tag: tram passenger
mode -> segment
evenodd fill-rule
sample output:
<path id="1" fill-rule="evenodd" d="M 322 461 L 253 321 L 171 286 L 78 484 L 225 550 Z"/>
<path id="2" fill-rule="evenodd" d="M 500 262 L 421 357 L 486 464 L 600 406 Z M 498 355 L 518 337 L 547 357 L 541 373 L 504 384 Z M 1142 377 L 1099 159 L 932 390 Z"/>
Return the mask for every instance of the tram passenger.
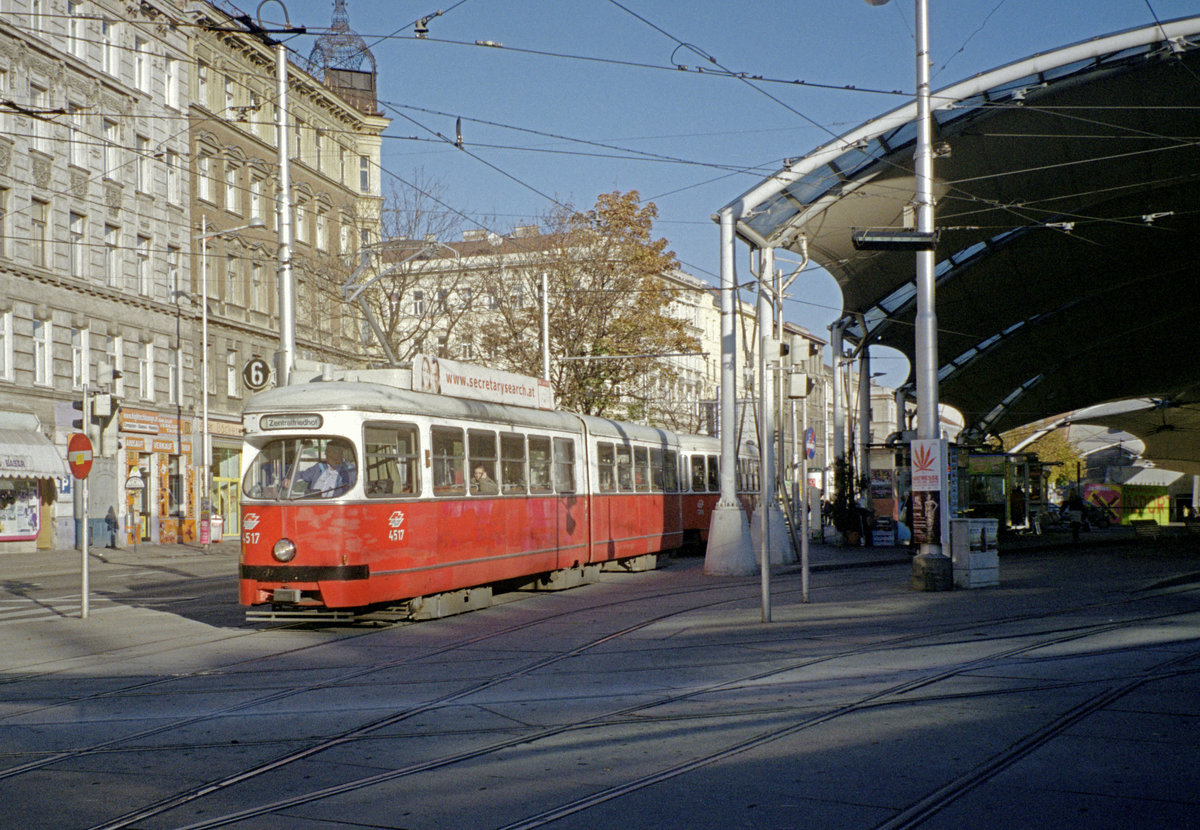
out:
<path id="1" fill-rule="evenodd" d="M 482 464 L 474 468 L 471 486 L 471 493 L 479 495 L 495 495 L 499 493 L 498 483 L 491 478 L 487 470 Z"/>
<path id="2" fill-rule="evenodd" d="M 347 492 L 356 480 L 356 471 L 353 462 L 346 460 L 347 453 L 344 443 L 340 441 L 331 441 L 326 445 L 325 460 L 317 463 L 298 473 L 296 478 L 308 484 L 307 494 L 327 498 L 335 498 Z"/>

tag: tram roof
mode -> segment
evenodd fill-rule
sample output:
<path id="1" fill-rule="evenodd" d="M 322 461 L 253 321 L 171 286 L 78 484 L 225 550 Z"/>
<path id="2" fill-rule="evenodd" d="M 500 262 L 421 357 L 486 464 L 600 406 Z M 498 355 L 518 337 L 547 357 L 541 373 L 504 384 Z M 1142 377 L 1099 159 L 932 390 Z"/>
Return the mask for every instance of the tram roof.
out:
<path id="1" fill-rule="evenodd" d="M 527 428 L 581 432 L 585 426 L 590 434 L 622 441 L 635 441 L 666 446 L 675 444 L 677 439 L 670 433 L 655 427 L 560 411 L 543 410 L 420 392 L 380 383 L 347 381 L 315 381 L 271 389 L 252 396 L 243 411 L 250 415 L 311 412 L 315 410 L 359 411 L 427 416 L 436 419 L 476 420 L 497 426 L 519 426 Z"/>
<path id="2" fill-rule="evenodd" d="M 1200 406 L 1200 355 L 1192 334 L 1200 301 L 1196 285 L 1196 238 L 1200 238 L 1200 153 L 1196 152 L 1200 80 L 1200 15 L 1099 37 L 1008 64 L 933 93 L 937 243 L 938 365 L 940 400 L 962 411 L 969 432 L 993 434 L 1052 415 L 1118 399 L 1143 397 Z M 914 359 L 915 286 L 913 253 L 855 250 L 850 236 L 853 229 L 905 227 L 913 192 L 916 102 L 880 116 L 805 155 L 729 203 L 739 237 L 756 247 L 775 246 L 801 252 L 804 237 L 810 257 L 833 275 L 842 289 L 850 339 L 895 347 Z"/>

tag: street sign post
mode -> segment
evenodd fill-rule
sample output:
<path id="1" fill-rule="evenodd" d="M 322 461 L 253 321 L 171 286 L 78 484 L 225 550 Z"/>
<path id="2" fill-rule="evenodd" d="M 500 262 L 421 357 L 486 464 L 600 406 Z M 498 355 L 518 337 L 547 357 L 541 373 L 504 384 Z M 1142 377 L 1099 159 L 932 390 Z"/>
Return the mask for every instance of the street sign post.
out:
<path id="1" fill-rule="evenodd" d="M 87 478 L 91 470 L 93 461 L 93 450 L 91 441 L 85 433 L 74 433 L 68 440 L 68 463 L 73 477 L 81 481 L 82 520 L 81 525 L 81 618 L 88 617 L 89 593 L 89 537 L 90 533 L 88 511 L 88 491 Z M 85 389 L 84 406 L 84 429 L 87 425 L 86 390 Z"/>
<path id="2" fill-rule="evenodd" d="M 91 470 L 93 459 L 93 447 L 89 438 L 84 433 L 76 433 L 71 435 L 68 441 L 68 463 L 73 476 L 80 480 L 86 480 Z"/>

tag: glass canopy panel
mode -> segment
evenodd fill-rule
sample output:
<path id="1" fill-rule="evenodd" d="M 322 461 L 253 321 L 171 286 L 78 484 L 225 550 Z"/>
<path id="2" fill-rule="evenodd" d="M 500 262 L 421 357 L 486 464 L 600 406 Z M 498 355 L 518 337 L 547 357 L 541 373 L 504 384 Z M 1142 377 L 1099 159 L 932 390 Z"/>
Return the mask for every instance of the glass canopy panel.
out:
<path id="1" fill-rule="evenodd" d="M 889 314 L 893 313 L 911 300 L 916 296 L 917 290 L 915 282 L 910 282 L 900 286 L 878 304 Z"/>

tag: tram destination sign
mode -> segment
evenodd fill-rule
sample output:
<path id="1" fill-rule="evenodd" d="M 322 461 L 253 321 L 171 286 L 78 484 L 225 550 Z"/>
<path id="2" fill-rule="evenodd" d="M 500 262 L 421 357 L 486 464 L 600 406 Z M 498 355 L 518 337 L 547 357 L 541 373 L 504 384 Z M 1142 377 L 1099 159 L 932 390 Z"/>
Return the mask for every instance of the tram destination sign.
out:
<path id="1" fill-rule="evenodd" d="M 260 418 L 259 427 L 264 430 L 303 429 L 319 429 L 323 423 L 323 417 L 318 414 L 278 414 L 264 415 Z"/>

